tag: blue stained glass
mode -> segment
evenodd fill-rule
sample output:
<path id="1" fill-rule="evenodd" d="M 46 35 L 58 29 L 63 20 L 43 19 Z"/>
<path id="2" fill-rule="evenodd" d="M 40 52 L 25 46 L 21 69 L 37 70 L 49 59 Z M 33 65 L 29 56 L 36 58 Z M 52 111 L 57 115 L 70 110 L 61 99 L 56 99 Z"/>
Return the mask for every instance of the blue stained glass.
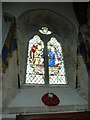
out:
<path id="1" fill-rule="evenodd" d="M 66 77 L 64 65 L 64 61 L 63 56 L 61 44 L 58 42 L 56 38 L 52 37 L 48 43 L 47 45 L 48 49 L 48 59 L 49 59 L 48 63 L 49 69 L 49 84 L 66 84 L 67 82 L 66 81 Z"/>
<path id="2" fill-rule="evenodd" d="M 40 37 L 37 35 L 36 35 L 29 41 L 28 50 L 27 64 L 26 75 L 26 83 L 35 84 L 45 84 L 45 78 L 44 57 L 45 57 L 44 52 L 44 44 Z M 45 62 L 48 62 L 49 72 L 49 84 L 67 84 L 66 75 L 64 65 L 64 60 L 62 50 L 61 44 L 59 43 L 55 37 L 52 37 L 48 43 L 47 42 L 48 56 L 48 61 Z"/>

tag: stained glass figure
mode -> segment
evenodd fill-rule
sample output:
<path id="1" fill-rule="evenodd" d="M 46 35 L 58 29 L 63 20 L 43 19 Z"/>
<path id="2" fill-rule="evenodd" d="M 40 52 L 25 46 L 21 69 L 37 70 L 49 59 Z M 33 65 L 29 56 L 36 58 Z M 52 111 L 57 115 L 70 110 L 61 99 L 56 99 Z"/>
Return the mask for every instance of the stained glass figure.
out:
<path id="1" fill-rule="evenodd" d="M 41 33 L 46 35 L 50 35 L 52 32 L 47 29 L 49 28 L 45 27 L 43 27 L 38 31 Z"/>
<path id="2" fill-rule="evenodd" d="M 43 52 L 44 46 L 43 42 L 38 35 L 36 35 L 29 41 L 28 50 L 27 64 L 26 75 L 26 83 L 37 84 L 44 84 L 45 83 L 44 78 L 45 74 L 44 76 L 45 72 L 44 74 L 44 53 Z"/>
<path id="3" fill-rule="evenodd" d="M 47 45 L 48 49 L 48 59 L 49 73 L 49 84 L 66 84 L 67 82 L 66 81 L 66 77 L 64 65 L 64 62 L 62 50 L 60 43 L 58 42 L 56 38 L 52 37 L 48 43 Z"/>

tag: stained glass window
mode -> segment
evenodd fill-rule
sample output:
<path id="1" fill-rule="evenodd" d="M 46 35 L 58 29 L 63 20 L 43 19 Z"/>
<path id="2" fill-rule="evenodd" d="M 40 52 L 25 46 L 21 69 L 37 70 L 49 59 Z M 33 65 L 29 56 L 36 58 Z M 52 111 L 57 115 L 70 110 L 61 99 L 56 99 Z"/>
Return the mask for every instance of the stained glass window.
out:
<path id="1" fill-rule="evenodd" d="M 50 35 L 52 32 L 47 29 L 49 28 L 45 27 L 43 27 L 38 31 L 43 34 Z"/>
<path id="2" fill-rule="evenodd" d="M 64 65 L 64 61 L 63 57 L 62 48 L 60 44 L 57 40 L 56 38 L 52 37 L 48 43 L 47 45 L 48 49 L 48 59 L 49 73 L 49 84 L 66 84 L 66 77 Z"/>
<path id="3" fill-rule="evenodd" d="M 44 78 L 45 75 L 44 70 L 44 53 L 43 52 L 44 46 L 43 42 L 38 35 L 36 35 L 29 41 L 28 50 L 27 64 L 26 75 L 26 83 L 35 84 L 44 84 L 45 83 Z"/>
<path id="4" fill-rule="evenodd" d="M 48 82 L 46 83 L 53 84 L 67 84 L 66 75 L 64 65 L 64 61 L 62 49 L 61 45 L 57 40 L 55 37 L 51 37 L 50 41 L 47 44 L 47 46 L 44 46 L 44 44 L 40 37 L 37 35 L 36 35 L 31 39 L 30 39 L 28 47 L 28 55 L 27 60 L 26 77 L 26 83 L 35 84 L 45 84 L 46 80 L 45 81 L 45 76 L 48 76 L 49 79 L 47 80 Z M 48 56 L 47 59 L 44 60 L 45 55 L 44 54 L 45 49 Z M 49 67 L 49 72 L 44 72 L 47 70 L 48 70 L 47 68 L 46 70 L 45 69 L 45 67 Z M 47 63 L 47 66 L 44 65 L 44 62 Z M 44 48 L 46 47 L 47 49 Z M 50 74 L 47 74 L 48 73 Z"/>

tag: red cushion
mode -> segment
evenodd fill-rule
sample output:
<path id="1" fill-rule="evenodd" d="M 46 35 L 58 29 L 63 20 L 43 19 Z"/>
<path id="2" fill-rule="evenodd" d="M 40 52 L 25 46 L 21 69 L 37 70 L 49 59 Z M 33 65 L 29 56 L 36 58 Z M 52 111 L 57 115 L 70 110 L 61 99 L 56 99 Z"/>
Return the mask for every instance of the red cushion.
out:
<path id="1" fill-rule="evenodd" d="M 56 94 L 51 93 L 50 94 L 52 94 L 53 96 L 54 97 L 50 97 L 49 98 L 49 93 L 46 93 L 46 95 L 45 93 L 42 97 L 42 101 L 45 105 L 50 106 L 57 106 L 60 102 L 59 98 L 55 95 Z"/>

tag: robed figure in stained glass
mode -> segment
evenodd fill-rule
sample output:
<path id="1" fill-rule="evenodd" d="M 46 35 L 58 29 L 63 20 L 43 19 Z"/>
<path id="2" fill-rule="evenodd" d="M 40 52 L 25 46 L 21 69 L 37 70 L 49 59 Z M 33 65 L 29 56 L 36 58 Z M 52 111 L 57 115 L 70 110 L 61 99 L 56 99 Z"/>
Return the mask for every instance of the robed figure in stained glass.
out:
<path id="1" fill-rule="evenodd" d="M 66 80 L 65 73 L 64 65 L 63 56 L 61 44 L 59 43 L 55 37 L 51 37 L 51 38 L 47 45 L 48 49 L 48 54 L 49 62 L 48 60 L 49 72 L 49 84 L 66 84 Z"/>
<path id="2" fill-rule="evenodd" d="M 52 67 L 60 65 L 59 64 L 59 58 L 58 53 L 55 47 L 52 46 L 49 51 L 48 56 L 49 54 L 49 66 Z"/>

